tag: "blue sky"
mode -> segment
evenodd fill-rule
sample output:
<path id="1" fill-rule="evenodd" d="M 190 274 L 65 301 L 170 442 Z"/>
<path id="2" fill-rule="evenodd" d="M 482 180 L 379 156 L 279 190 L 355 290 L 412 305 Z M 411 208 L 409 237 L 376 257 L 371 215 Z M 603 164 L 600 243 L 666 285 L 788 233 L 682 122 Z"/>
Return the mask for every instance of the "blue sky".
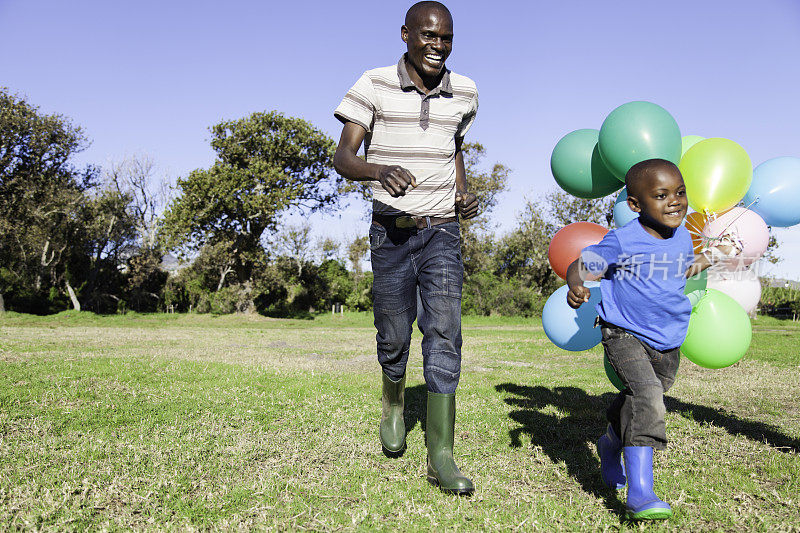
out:
<path id="1" fill-rule="evenodd" d="M 174 178 L 213 161 L 207 128 L 219 120 L 241 118 L 251 112 L 274 109 L 307 119 L 337 140 L 341 127 L 331 114 L 345 92 L 364 70 L 395 63 L 404 50 L 399 28 L 410 2 L 330 1 L 261 2 L 143 1 L 139 2 L 0 0 L 0 82 L 45 111 L 62 113 L 83 127 L 93 142 L 79 160 L 102 165 L 136 153 L 152 156 L 162 175 Z M 557 1 L 456 1 L 447 2 L 455 18 L 454 49 L 447 66 L 476 80 L 480 93 L 480 112 L 468 139 L 485 144 L 489 162 L 500 161 L 512 168 L 509 191 L 502 199 L 495 217 L 502 231 L 511 228 L 526 196 L 535 197 L 556 187 L 549 170 L 549 154 L 560 137 L 577 128 L 598 128 L 611 109 L 631 100 L 652 100 L 672 112 L 683 133 L 734 139 L 747 150 L 754 164 L 782 155 L 800 156 L 800 1 L 790 0 Z M 772 274 L 800 279 L 800 227 L 778 232 L 784 262 L 771 269 Z M 366 232 L 364 218 L 353 208 L 333 217 L 313 219 L 318 232 L 340 237 Z"/>

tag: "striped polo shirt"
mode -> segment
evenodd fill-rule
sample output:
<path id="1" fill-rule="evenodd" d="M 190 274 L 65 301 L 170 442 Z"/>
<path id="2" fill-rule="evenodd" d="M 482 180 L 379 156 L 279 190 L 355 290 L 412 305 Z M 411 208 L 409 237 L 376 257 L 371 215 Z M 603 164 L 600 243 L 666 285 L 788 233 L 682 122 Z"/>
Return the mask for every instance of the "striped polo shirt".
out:
<path id="1" fill-rule="evenodd" d="M 453 73 L 446 69 L 439 85 L 427 94 L 419 90 L 410 79 L 403 56 L 396 66 L 378 68 L 365 72 L 347 93 L 333 114 L 343 122 L 351 121 L 364 127 L 367 132 L 364 143 L 367 161 L 374 164 L 402 166 L 416 178 L 417 188 L 406 190 L 406 195 L 394 199 L 377 181 L 370 182 L 373 196 L 373 212 L 383 214 L 400 214 L 447 217 L 455 215 L 456 172 L 455 167 L 456 137 L 463 139 L 473 122 L 478 108 L 478 95 L 475 83 L 469 78 Z"/>

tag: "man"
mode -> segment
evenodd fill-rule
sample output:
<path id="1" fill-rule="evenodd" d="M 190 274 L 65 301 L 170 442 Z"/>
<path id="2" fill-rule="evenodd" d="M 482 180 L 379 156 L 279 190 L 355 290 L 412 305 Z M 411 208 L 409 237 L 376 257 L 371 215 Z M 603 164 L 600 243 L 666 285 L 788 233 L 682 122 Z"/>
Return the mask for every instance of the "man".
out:
<path id="1" fill-rule="evenodd" d="M 373 294 L 378 358 L 383 370 L 383 386 L 380 437 L 385 454 L 398 457 L 405 449 L 406 432 L 403 419 L 405 374 L 413 322 L 417 316 L 417 290 L 422 307 L 417 323 L 423 334 L 422 346 L 424 375 L 428 390 L 426 428 L 427 480 L 448 493 L 471 494 L 474 490 L 473 482 L 461 473 L 453 459 L 455 393 L 460 375 L 461 353 L 461 289 L 463 277 L 458 218 L 473 218 L 479 209 L 475 195 L 468 192 L 461 148 L 464 136 L 474 120 L 478 105 L 477 89 L 471 79 L 450 72 L 444 64 L 452 49 L 453 23 L 449 10 L 440 2 L 424 1 L 413 5 L 408 11 L 400 34 L 408 49 L 397 65 L 367 71 L 348 92 L 334 114 L 344 125 L 334 161 L 335 170 L 348 179 L 369 181 L 373 192 L 373 216 L 369 234 L 374 283 Z M 366 161 L 355 155 L 364 141 Z"/>

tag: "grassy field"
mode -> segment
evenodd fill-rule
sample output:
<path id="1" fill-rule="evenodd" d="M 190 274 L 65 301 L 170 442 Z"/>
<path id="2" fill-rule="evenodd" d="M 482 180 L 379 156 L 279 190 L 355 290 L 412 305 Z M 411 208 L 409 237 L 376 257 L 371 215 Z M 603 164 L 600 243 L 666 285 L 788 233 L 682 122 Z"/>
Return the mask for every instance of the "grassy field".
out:
<path id="1" fill-rule="evenodd" d="M 374 332 L 369 315 L 321 316 L 314 320 L 280 320 L 246 316 L 170 315 L 97 316 L 71 313 L 42 317 L 5 313 L 0 326 L 0 529 L 144 529 L 569 530 L 800 530 L 800 324 L 760 318 L 754 323 L 754 341 L 744 361 L 724 370 L 705 370 L 684 360 L 667 402 L 668 451 L 657 456 L 657 491 L 677 512 L 670 522 L 647 525 L 629 524 L 622 519 L 623 502 L 601 484 L 594 442 L 604 429 L 604 410 L 614 393 L 603 372 L 600 348 L 575 354 L 561 351 L 548 342 L 536 319 L 464 318 L 464 363 L 458 398 L 456 460 L 478 487 L 472 499 L 440 494 L 425 482 L 425 395 L 417 331 L 412 349 L 407 394 L 408 450 L 401 459 L 388 459 L 381 452 L 377 436 L 380 372 L 374 356 Z"/>

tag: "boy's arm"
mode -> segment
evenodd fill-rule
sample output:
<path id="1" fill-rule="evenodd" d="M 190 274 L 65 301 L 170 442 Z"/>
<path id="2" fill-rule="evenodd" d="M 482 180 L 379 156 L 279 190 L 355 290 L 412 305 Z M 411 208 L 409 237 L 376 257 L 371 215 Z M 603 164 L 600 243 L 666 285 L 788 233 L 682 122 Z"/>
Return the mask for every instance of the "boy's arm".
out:
<path id="1" fill-rule="evenodd" d="M 694 261 L 687 269 L 684 277 L 689 278 L 697 275 L 714 264 L 739 254 L 741 250 L 733 245 L 727 245 L 720 244 L 705 249 L 700 253 L 695 255 Z"/>
<path id="2" fill-rule="evenodd" d="M 345 178 L 358 181 L 379 181 L 383 187 L 392 197 L 404 196 L 408 187 L 417 187 L 415 177 L 407 170 L 397 165 L 381 165 L 370 163 L 357 156 L 357 151 L 365 138 L 366 130 L 361 125 L 348 121 L 344 125 L 339 143 L 334 156 L 333 163 L 335 170 Z"/>
<path id="3" fill-rule="evenodd" d="M 569 290 L 567 296 L 568 305 L 573 308 L 578 309 L 583 303 L 588 301 L 591 295 L 589 289 L 584 286 L 583 281 L 589 273 L 580 257 L 571 263 L 567 270 L 566 279 Z"/>

